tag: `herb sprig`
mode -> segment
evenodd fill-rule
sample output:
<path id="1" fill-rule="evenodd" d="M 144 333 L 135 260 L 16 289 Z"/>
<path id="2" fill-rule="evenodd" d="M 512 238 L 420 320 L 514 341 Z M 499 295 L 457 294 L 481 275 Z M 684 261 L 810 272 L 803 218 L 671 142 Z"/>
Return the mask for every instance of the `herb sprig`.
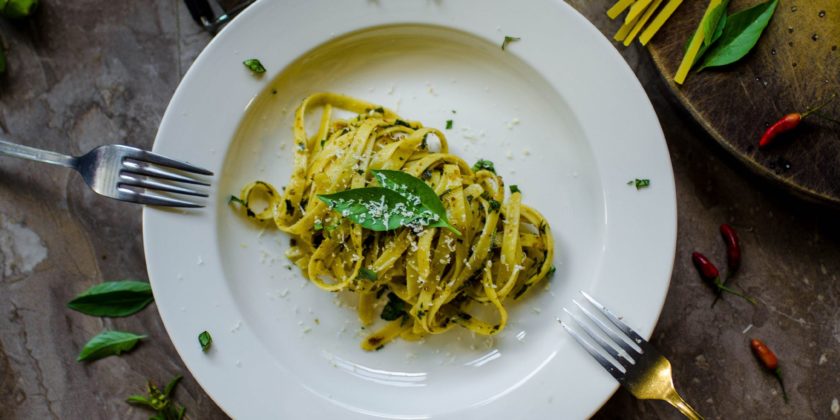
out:
<path id="1" fill-rule="evenodd" d="M 163 390 L 150 381 L 147 382 L 147 396 L 141 395 L 132 395 L 125 400 L 130 404 L 141 406 L 155 411 L 156 415 L 150 418 L 150 420 L 180 420 L 184 418 L 186 410 L 184 406 L 179 406 L 171 397 L 176 386 L 183 377 L 179 375 L 174 378 L 165 386 Z"/>

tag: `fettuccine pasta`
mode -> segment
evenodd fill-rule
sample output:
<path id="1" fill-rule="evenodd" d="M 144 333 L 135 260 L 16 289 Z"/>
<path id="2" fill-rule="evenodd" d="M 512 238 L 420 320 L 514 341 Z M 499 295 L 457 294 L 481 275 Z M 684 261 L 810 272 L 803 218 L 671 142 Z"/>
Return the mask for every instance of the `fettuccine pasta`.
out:
<path id="1" fill-rule="evenodd" d="M 539 212 L 521 203 L 522 195 L 514 185 L 507 199 L 503 181 L 489 162 L 472 168 L 464 160 L 450 153 L 443 132 L 401 119 L 392 111 L 364 101 L 339 94 L 319 93 L 307 97 L 296 111 L 293 130 L 295 151 L 292 177 L 281 191 L 264 181 L 254 181 L 243 188 L 237 201 L 245 214 L 256 221 L 271 222 L 293 238 L 287 255 L 309 280 L 324 291 L 353 291 L 358 297 L 358 316 L 363 326 L 373 324 L 378 315 L 389 322 L 364 339 L 361 345 L 365 350 L 377 350 L 397 337 L 413 341 L 429 334 L 440 334 L 458 325 L 482 335 L 495 335 L 505 327 L 508 318 L 505 303 L 521 296 L 551 274 L 554 248 L 549 225 Z M 423 180 L 439 195 L 453 229 L 404 227 L 388 231 L 374 231 L 363 228 L 329 207 L 318 195 L 377 185 L 371 170 L 398 170 Z M 321 109 L 320 123 L 315 133 L 306 133 L 305 122 L 313 109 Z M 337 109 L 359 114 L 352 119 L 332 119 Z M 255 209 L 257 201 L 268 202 L 264 209 Z M 435 139 L 439 145 L 434 151 L 429 141 Z"/>

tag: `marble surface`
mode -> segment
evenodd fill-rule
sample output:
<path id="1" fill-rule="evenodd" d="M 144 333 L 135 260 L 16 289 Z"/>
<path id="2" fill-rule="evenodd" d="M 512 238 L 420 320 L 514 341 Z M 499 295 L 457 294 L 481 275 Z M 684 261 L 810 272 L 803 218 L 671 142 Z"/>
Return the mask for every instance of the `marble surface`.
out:
<path id="1" fill-rule="evenodd" d="M 706 418 L 840 418 L 840 217 L 840 212 L 803 202 L 755 177 L 719 147 L 675 101 L 642 48 L 620 49 L 649 94 L 665 131 L 675 172 L 679 206 L 679 235 L 672 285 L 652 342 L 673 362 L 676 387 Z M 66 309 L 66 302 L 79 292 L 103 280 L 145 277 L 139 207 L 97 197 L 69 170 L 0 157 L 0 419 L 59 418 L 146 418 L 148 413 L 125 404 L 125 396 L 142 391 L 147 378 L 161 383 L 180 373 L 186 377 L 175 394 L 192 419 L 226 418 L 190 376 L 168 339 L 154 305 L 135 316 L 118 319 L 97 319 Z M 192 21 L 180 0 L 121 1 L 89 0 L 45 0 L 33 19 L 21 22 L 0 21 L 0 38 L 8 52 L 9 72 L 0 79 L 0 135 L 30 145 L 78 155 L 100 144 L 121 143 L 150 148 L 163 112 L 182 75 L 210 39 Z M 725 221 L 738 228 L 744 247 L 744 264 L 736 283 L 761 301 L 758 306 L 727 298 L 711 310 L 712 294 L 698 278 L 689 259 L 695 249 L 719 257 L 725 252 L 716 227 Z M 79 348 L 103 327 L 148 333 L 149 339 L 129 354 L 83 365 L 74 361 Z M 679 414 L 663 402 L 639 401 L 620 389 L 597 414 L 595 418 L 680 418 Z M 774 348 L 780 358 L 791 402 L 784 404 L 773 377 L 760 369 L 749 352 L 748 340 L 758 336 Z M 606 0 L 569 0 L 607 35 L 619 26 L 605 17 Z"/>

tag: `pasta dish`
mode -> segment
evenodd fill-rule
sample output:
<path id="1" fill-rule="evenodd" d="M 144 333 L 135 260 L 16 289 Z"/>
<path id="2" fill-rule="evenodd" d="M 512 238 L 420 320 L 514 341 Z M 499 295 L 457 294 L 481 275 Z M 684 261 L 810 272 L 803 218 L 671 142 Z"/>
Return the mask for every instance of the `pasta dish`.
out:
<path id="1" fill-rule="evenodd" d="M 495 335 L 505 327 L 508 316 L 505 304 L 520 297 L 553 273 L 553 241 L 548 223 L 540 213 L 522 203 L 522 192 L 512 184 L 507 191 L 492 162 L 481 160 L 472 166 L 450 152 L 444 132 L 402 119 L 390 109 L 343 95 L 319 92 L 304 99 L 296 111 L 293 130 L 294 150 L 293 173 L 281 190 L 266 182 L 256 181 L 244 186 L 239 196 L 230 198 L 246 216 L 258 222 L 271 223 L 292 237 L 288 256 L 310 282 L 327 291 L 351 291 L 358 297 L 357 314 L 363 326 L 372 325 L 379 317 L 386 322 L 361 342 L 364 350 L 377 350 L 396 338 L 415 340 L 460 326 L 483 335 Z M 312 113 L 319 119 L 316 132 L 307 134 L 306 124 Z M 333 117 L 342 110 L 357 115 L 346 119 Z"/>

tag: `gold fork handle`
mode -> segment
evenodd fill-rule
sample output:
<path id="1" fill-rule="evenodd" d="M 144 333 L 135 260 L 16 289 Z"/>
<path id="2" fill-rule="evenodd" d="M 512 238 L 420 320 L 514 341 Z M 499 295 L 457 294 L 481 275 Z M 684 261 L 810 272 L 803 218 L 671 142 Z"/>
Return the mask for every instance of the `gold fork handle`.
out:
<path id="1" fill-rule="evenodd" d="M 704 420 L 703 417 L 686 402 L 682 398 L 676 391 L 672 391 L 674 392 L 665 400 L 676 408 L 687 418 L 693 420 Z"/>

